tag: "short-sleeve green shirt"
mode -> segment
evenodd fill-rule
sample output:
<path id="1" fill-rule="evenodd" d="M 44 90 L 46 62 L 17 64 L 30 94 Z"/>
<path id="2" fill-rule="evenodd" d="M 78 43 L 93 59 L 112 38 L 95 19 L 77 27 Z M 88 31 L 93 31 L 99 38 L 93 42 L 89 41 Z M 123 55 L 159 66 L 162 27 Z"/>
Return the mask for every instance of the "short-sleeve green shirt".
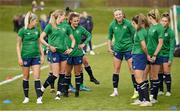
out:
<path id="1" fill-rule="evenodd" d="M 82 43 L 82 37 L 83 35 L 87 37 L 85 41 L 84 40 L 84 44 L 86 44 L 87 45 L 91 39 L 92 37 L 90 33 L 84 28 L 81 26 L 79 26 L 74 29 L 71 27 L 73 31 L 73 35 L 75 39 L 76 43 L 75 46 L 73 50 L 70 54 L 70 56 L 74 56 L 75 57 L 84 55 L 83 54 L 82 48 L 81 50 L 78 46 Z"/>
<path id="2" fill-rule="evenodd" d="M 164 29 L 162 25 L 161 24 L 157 24 L 155 25 L 151 25 L 148 32 L 148 42 L 147 46 L 149 55 L 152 56 L 153 56 L 154 53 L 156 49 L 159 42 L 159 39 L 163 39 Z M 160 57 L 162 55 L 161 50 L 160 51 L 158 54 Z"/>
<path id="3" fill-rule="evenodd" d="M 40 31 L 36 28 L 28 29 L 30 28 L 25 29 L 24 27 L 20 29 L 18 33 L 18 36 L 22 39 L 22 43 L 21 56 L 23 58 L 30 58 L 39 57 L 40 55 L 39 44 L 38 40 L 40 35 Z"/>
<path id="4" fill-rule="evenodd" d="M 143 41 L 144 40 L 147 44 L 147 30 L 145 28 L 141 28 L 138 32 L 137 30 L 134 36 L 134 41 L 132 53 L 135 54 L 143 54 L 144 52 L 142 49 L 141 45 L 141 41 Z"/>
<path id="5" fill-rule="evenodd" d="M 165 29 L 163 45 L 161 49 L 162 51 L 162 55 L 166 57 L 169 57 L 169 60 L 172 61 L 173 60 L 173 56 L 175 47 L 175 38 L 174 31 L 169 27 L 165 28 Z"/>
<path id="6" fill-rule="evenodd" d="M 57 25 L 57 28 L 52 27 L 51 23 L 50 25 L 49 23 L 44 30 L 44 31 L 48 36 L 48 43 L 53 46 L 56 47 L 57 51 L 58 52 L 63 53 L 68 49 L 67 38 L 70 37 L 68 36 L 72 34 L 72 30 L 70 26 L 67 24 L 65 24 L 61 23 Z"/>
<path id="7" fill-rule="evenodd" d="M 112 40 L 114 36 L 115 40 L 113 45 L 113 49 L 114 51 L 123 52 L 130 51 L 132 50 L 133 42 L 133 38 L 135 31 L 135 30 L 131 24 L 131 22 L 126 19 L 123 19 L 122 23 L 120 24 L 115 20 L 113 20 L 109 27 L 109 32 L 108 39 L 111 40 Z"/>

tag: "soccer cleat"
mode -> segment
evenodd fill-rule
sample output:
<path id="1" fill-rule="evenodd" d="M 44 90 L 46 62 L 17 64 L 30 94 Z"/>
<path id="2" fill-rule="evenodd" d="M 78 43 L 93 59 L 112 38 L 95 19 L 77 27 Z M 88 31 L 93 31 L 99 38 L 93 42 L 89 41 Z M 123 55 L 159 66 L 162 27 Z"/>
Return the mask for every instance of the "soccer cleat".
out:
<path id="1" fill-rule="evenodd" d="M 79 97 L 79 91 L 76 91 L 75 93 L 75 97 Z"/>
<path id="2" fill-rule="evenodd" d="M 159 91 L 158 94 L 159 95 L 164 95 L 164 92 L 163 91 Z"/>
<path id="3" fill-rule="evenodd" d="M 133 105 L 139 105 L 143 102 L 138 99 L 136 101 L 135 99 L 133 103 L 130 104 Z"/>
<path id="4" fill-rule="evenodd" d="M 42 104 L 42 97 L 38 97 L 37 100 L 36 104 L 37 103 L 38 104 Z"/>
<path id="5" fill-rule="evenodd" d="M 118 96 L 118 92 L 114 92 L 109 96 L 113 97 Z"/>
<path id="6" fill-rule="evenodd" d="M 94 78 L 90 79 L 91 82 L 93 82 L 98 85 L 99 83 L 100 85 L 100 82 Z"/>
<path id="7" fill-rule="evenodd" d="M 41 90 L 43 93 L 45 90 L 45 89 L 42 85 Z"/>
<path id="8" fill-rule="evenodd" d="M 76 90 L 72 85 L 71 83 L 69 86 L 69 87 L 68 91 L 74 93 L 76 92 Z"/>
<path id="9" fill-rule="evenodd" d="M 25 97 L 23 102 L 21 103 L 25 104 L 29 102 L 29 98 L 27 97 Z"/>
<path id="10" fill-rule="evenodd" d="M 60 96 L 64 95 L 59 91 L 58 90 L 55 98 L 55 100 L 60 100 Z"/>
<path id="11" fill-rule="evenodd" d="M 139 97 L 138 91 L 134 90 L 134 93 L 132 97 L 130 98 L 133 99 L 137 99 L 135 98 Z"/>
<path id="12" fill-rule="evenodd" d="M 82 84 L 80 86 L 80 91 L 91 91 L 91 89 Z"/>
<path id="13" fill-rule="evenodd" d="M 150 95 L 149 99 L 150 98 L 151 101 L 153 99 L 153 95 Z"/>
<path id="14" fill-rule="evenodd" d="M 166 92 L 166 95 L 164 96 L 171 96 L 171 93 L 170 92 Z"/>
<path id="15" fill-rule="evenodd" d="M 150 98 L 150 102 L 153 104 L 157 103 L 158 101 L 156 99 L 152 98 L 151 100 Z"/>
<path id="16" fill-rule="evenodd" d="M 55 100 L 60 100 L 61 99 L 59 94 L 57 94 L 55 98 Z"/>
<path id="17" fill-rule="evenodd" d="M 55 89 L 50 89 L 50 93 L 55 93 Z"/>
<path id="18" fill-rule="evenodd" d="M 142 103 L 138 106 L 146 107 L 147 106 L 152 106 L 152 103 L 148 101 L 143 101 L 145 102 L 140 102 Z"/>
<path id="19" fill-rule="evenodd" d="M 90 55 L 95 55 L 95 52 L 94 51 L 90 51 Z"/>

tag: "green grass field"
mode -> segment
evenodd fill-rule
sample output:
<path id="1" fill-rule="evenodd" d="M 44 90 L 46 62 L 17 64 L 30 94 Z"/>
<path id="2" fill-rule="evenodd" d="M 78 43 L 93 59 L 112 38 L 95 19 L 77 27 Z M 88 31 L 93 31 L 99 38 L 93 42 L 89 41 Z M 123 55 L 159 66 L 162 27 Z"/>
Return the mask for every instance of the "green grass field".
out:
<path id="1" fill-rule="evenodd" d="M 43 99 L 43 105 L 36 105 L 36 96 L 34 88 L 34 83 L 31 75 L 30 84 L 30 90 L 29 94 L 30 98 L 30 103 L 26 104 L 22 104 L 23 99 L 22 80 L 21 78 L 10 83 L 6 84 L 0 86 L 0 110 L 76 110 L 137 110 L 170 110 L 175 106 L 180 111 L 180 90 L 179 86 L 180 82 L 180 69 L 179 71 L 180 60 L 179 58 L 175 58 L 172 69 L 172 76 L 173 80 L 172 87 L 172 97 L 159 96 L 159 102 L 151 107 L 144 108 L 129 105 L 132 101 L 130 98 L 133 92 L 133 89 L 131 81 L 131 77 L 128 71 L 126 62 L 123 62 L 122 69 L 120 74 L 119 91 L 119 96 L 114 98 L 109 96 L 112 92 L 112 71 L 113 73 L 112 56 L 107 51 L 107 45 L 99 48 L 95 49 L 96 55 L 92 56 L 88 55 L 90 63 L 96 77 L 102 83 L 99 85 L 95 85 L 89 82 L 89 78 L 85 72 L 85 85 L 91 88 L 93 90 L 89 92 L 81 92 L 79 98 L 75 98 L 73 93 L 69 98 L 62 98 L 61 100 L 57 101 L 54 100 L 55 95 L 50 93 L 49 87 L 45 92 Z M 20 7 L 16 10 L 12 10 L 16 7 L 6 6 L 0 6 L 0 21 L 5 21 L 0 23 L 1 27 L 0 32 L 0 38 L 1 36 L 0 45 L 0 82 L 4 80 L 8 77 L 13 77 L 22 73 L 17 63 L 16 50 L 16 33 L 11 31 L 11 18 L 14 14 L 22 12 L 26 12 L 30 8 L 26 7 Z M 85 10 L 89 12 L 94 16 L 95 28 L 93 34 L 93 44 L 96 45 L 106 42 L 108 24 L 112 20 L 111 12 L 113 8 L 108 8 L 102 7 L 100 8 L 94 8 L 92 9 L 88 8 L 78 9 L 78 11 Z M 147 12 L 150 9 L 146 8 L 124 8 L 125 12 L 127 13 L 127 17 L 130 18 L 134 15 L 138 13 L 135 9 L 139 10 L 143 13 Z M 44 69 L 41 73 L 41 78 L 43 84 L 48 74 L 48 69 Z M 13 102 L 9 104 L 4 104 L 3 101 L 8 99 Z M 47 12 L 52 8 L 48 8 L 45 12 Z M 6 10 L 11 10 L 8 14 Z M 161 9 L 161 11 L 168 10 L 166 9 Z M 44 66 L 48 64 L 45 62 Z"/>

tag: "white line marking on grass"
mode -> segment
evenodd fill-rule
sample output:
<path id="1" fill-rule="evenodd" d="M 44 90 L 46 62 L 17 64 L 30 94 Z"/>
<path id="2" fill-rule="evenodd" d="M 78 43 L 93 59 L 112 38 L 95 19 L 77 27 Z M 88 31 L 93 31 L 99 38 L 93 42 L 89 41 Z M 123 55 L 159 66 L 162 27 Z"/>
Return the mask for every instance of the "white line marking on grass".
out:
<path id="1" fill-rule="evenodd" d="M 14 77 L 11 79 L 5 80 L 1 82 L 0 81 L 0 86 L 4 84 L 6 84 L 16 80 L 22 77 L 24 75 L 21 74 L 19 75 L 18 75 Z M 97 45 L 94 45 L 93 49 L 95 49 L 106 45 L 108 43 L 105 42 Z M 44 66 L 43 67 L 42 65 L 41 70 L 48 68 L 48 65 Z M 32 71 L 30 71 L 30 74 L 32 74 Z"/>
<path id="2" fill-rule="evenodd" d="M 22 77 L 24 75 L 21 74 L 19 75 L 18 75 L 14 77 L 11 79 L 10 79 L 0 82 L 0 86 L 4 84 L 9 83 L 18 79 Z M 41 70 L 48 68 L 48 65 L 44 66 L 43 67 L 42 65 Z M 32 74 L 32 71 L 30 71 L 30 74 Z"/>
<path id="3" fill-rule="evenodd" d="M 21 69 L 18 68 L 13 67 L 15 68 L 11 67 L 13 68 L 8 68 L 0 67 L 0 70 L 5 70 L 12 71 L 10 70 L 16 71 Z"/>
<path id="4" fill-rule="evenodd" d="M 106 45 L 108 43 L 106 42 L 96 45 L 94 45 L 93 49 L 95 49 Z"/>

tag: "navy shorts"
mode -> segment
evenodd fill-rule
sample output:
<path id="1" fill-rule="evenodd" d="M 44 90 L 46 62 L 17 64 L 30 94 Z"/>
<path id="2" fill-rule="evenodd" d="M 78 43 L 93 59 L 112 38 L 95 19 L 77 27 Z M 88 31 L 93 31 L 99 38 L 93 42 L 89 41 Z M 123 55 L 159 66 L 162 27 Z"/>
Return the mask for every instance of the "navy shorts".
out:
<path id="1" fill-rule="evenodd" d="M 126 61 L 127 60 L 131 58 L 132 58 L 132 56 L 131 51 L 121 52 L 117 52 L 115 51 L 113 55 L 115 55 L 113 56 L 120 60 L 124 60 L 123 59 L 124 56 Z"/>
<path id="2" fill-rule="evenodd" d="M 53 63 L 58 63 L 64 61 L 66 61 L 68 57 L 69 56 L 58 52 L 53 52 L 49 51 L 48 55 L 50 58 L 50 62 Z"/>
<path id="3" fill-rule="evenodd" d="M 40 57 L 35 57 L 37 58 L 23 58 L 23 66 L 25 67 L 29 67 L 35 65 L 40 65 Z"/>
<path id="4" fill-rule="evenodd" d="M 83 56 L 78 56 L 76 57 L 68 57 L 67 62 L 67 64 L 73 65 L 77 65 L 82 64 L 83 60 Z"/>
<path id="5" fill-rule="evenodd" d="M 154 63 L 151 63 L 151 65 L 159 65 L 163 64 L 163 57 L 161 56 L 157 56 L 157 57 Z"/>
<path id="6" fill-rule="evenodd" d="M 132 66 L 133 70 L 145 70 L 147 62 L 147 58 L 145 54 L 133 54 L 132 57 Z"/>
<path id="7" fill-rule="evenodd" d="M 169 59 L 169 57 L 162 57 L 163 59 L 163 63 L 168 63 Z"/>

